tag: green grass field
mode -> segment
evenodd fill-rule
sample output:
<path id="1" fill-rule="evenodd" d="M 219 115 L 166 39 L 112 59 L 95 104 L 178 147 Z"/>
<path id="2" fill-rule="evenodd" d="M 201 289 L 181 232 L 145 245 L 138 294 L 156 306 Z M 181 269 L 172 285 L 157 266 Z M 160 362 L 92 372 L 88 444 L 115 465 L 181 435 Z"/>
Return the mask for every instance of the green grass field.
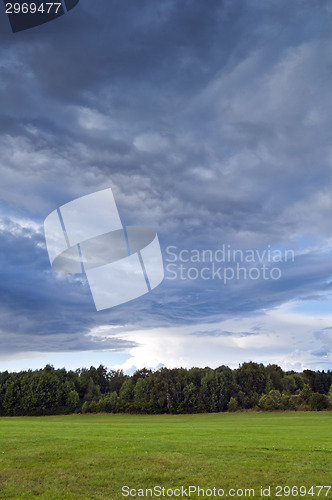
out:
<path id="1" fill-rule="evenodd" d="M 332 485 L 332 412 L 309 413 L 275 413 L 269 414 L 255 413 L 143 416 L 117 415 L 84 415 L 45 417 L 0 418 L 0 498 L 30 499 L 36 497 L 48 499 L 104 498 L 108 499 L 131 498 L 122 496 L 121 487 L 127 485 L 135 489 L 157 486 L 174 489 L 180 486 L 196 485 L 205 488 L 224 488 L 226 497 L 229 488 L 255 488 L 255 498 L 261 498 L 260 489 L 261 485 L 305 486 Z M 332 488 L 327 497 L 324 489 L 318 498 L 332 498 Z M 318 488 L 314 496 L 305 493 L 301 498 L 317 498 Z M 190 498 L 209 498 L 201 495 L 192 494 Z M 278 498 L 273 493 L 271 489 L 271 498 Z"/>

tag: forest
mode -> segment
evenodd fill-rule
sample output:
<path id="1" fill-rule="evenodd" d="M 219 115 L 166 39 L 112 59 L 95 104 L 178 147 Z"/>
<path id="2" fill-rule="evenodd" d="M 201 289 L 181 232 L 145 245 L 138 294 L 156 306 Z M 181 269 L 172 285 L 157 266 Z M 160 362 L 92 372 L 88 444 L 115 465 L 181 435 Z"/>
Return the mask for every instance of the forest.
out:
<path id="1" fill-rule="evenodd" d="M 57 369 L 49 365 L 42 369 L 10 373 L 6 371 L 0 373 L 0 416 L 31 416 L 79 413 L 113 413 L 162 414 L 229 412 L 249 410 L 266 411 L 285 411 L 289 410 L 318 411 L 332 408 L 332 372 L 305 370 L 301 373 L 290 371 L 284 372 L 276 363 L 266 366 L 251 361 L 243 363 L 236 370 L 223 365 L 217 368 L 181 368 L 169 369 L 164 367 L 155 371 L 144 368 L 136 371 L 131 376 L 124 374 L 122 370 L 108 370 L 103 366 L 78 369 L 74 371 L 64 369 Z"/>

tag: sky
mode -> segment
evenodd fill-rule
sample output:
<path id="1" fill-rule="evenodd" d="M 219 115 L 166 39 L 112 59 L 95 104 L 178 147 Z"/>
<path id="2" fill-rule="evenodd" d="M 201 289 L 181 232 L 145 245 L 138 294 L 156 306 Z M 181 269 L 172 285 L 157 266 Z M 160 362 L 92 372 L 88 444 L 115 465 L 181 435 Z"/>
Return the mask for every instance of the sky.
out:
<path id="1" fill-rule="evenodd" d="M 233 368 L 246 361 L 279 364 L 284 370 L 332 370 L 332 30 L 332 8 L 329 0 L 162 0 L 98 0 L 83 0 L 67 14 L 41 26 L 13 34 L 1 3 L 0 8 L 0 372 L 42 368 L 46 363 L 69 369 L 103 365 L 111 369 L 122 369 L 129 373 L 141 368 L 211 366 L 227 365 Z M 43 222 L 52 211 L 75 199 L 111 187 L 124 226 L 145 225 L 158 233 L 166 274 L 162 283 L 149 293 L 127 303 L 97 312 L 84 274 L 66 274 L 53 272 L 46 249 Z"/>

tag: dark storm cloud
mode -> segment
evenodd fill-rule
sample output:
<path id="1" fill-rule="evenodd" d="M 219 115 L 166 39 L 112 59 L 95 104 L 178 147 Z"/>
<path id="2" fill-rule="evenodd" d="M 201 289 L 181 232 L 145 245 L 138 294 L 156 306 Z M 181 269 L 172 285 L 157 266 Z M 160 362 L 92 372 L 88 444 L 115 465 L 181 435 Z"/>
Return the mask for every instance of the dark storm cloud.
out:
<path id="1" fill-rule="evenodd" d="M 97 324 L 88 287 L 83 278 L 79 274 L 72 277 L 57 275 L 49 270 L 49 263 L 45 247 L 44 236 L 38 228 L 25 227 L 7 218 L 1 222 L 0 233 L 0 267 L 1 271 L 0 288 L 0 353 L 42 351 L 101 350 L 105 349 L 116 350 L 133 347 L 135 343 L 122 340 L 109 336 L 105 338 L 92 336 L 91 332 Z"/>
<path id="2" fill-rule="evenodd" d="M 251 313 L 298 298 L 304 301 L 330 292 L 331 261 L 328 246 L 332 206 L 331 195 L 331 71 L 330 56 L 332 45 L 330 31 L 331 9 L 328 2 L 307 0 L 262 2 L 231 0 L 189 1 L 84 1 L 62 18 L 23 33 L 6 35 L 4 15 L 0 19 L 3 30 L 0 40 L 0 195 L 3 201 L 4 228 L 1 234 L 1 323 L 5 351 L 7 331 L 20 344 L 27 350 L 31 338 L 31 350 L 61 349 L 98 349 L 90 333 L 99 324 L 124 325 L 130 329 L 214 321 L 218 318 Z M 183 248 L 217 248 L 224 243 L 243 249 L 273 246 L 293 249 L 297 255 L 294 263 L 282 265 L 282 279 L 275 281 L 235 281 L 225 286 L 218 281 L 167 280 L 149 295 L 110 311 L 96 314 L 85 281 L 72 276 L 57 276 L 51 271 L 40 226 L 50 211 L 74 198 L 111 186 L 124 224 L 145 224 L 157 229 L 164 253 L 168 244 Z M 101 348 L 130 347 L 118 339 L 107 339 Z M 22 213 L 38 227 L 23 229 L 19 222 Z"/>

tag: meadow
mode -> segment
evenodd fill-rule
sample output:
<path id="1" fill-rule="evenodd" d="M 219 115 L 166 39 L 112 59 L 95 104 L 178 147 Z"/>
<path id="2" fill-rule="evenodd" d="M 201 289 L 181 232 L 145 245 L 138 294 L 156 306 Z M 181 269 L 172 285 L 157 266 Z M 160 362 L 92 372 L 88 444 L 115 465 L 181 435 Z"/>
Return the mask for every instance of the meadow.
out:
<path id="1" fill-rule="evenodd" d="M 318 485 L 332 485 L 332 412 L 294 412 L 290 413 L 229 413 L 186 415 L 121 415 L 99 414 L 41 417 L 0 417 L 0 498 L 23 499 L 39 498 L 46 499 L 101 499 L 142 498 L 142 496 L 123 496 L 121 487 L 126 486 L 137 490 L 160 486 L 178 493 L 176 488 L 194 485 L 207 489 L 223 489 L 226 495 L 236 498 L 261 498 L 261 487 L 271 486 L 271 498 L 276 498 L 276 486 L 302 486 L 302 491 L 295 488 L 288 498 L 318 498 Z M 332 488 L 320 490 L 319 498 L 332 498 Z M 208 498 L 209 490 L 206 495 L 192 493 L 190 498 Z M 254 489 L 255 496 L 246 494 L 245 489 Z M 280 498 L 287 498 L 288 489 L 281 492 Z M 231 488 L 244 490 L 233 495 Z M 164 495 L 159 498 L 172 498 Z"/>

